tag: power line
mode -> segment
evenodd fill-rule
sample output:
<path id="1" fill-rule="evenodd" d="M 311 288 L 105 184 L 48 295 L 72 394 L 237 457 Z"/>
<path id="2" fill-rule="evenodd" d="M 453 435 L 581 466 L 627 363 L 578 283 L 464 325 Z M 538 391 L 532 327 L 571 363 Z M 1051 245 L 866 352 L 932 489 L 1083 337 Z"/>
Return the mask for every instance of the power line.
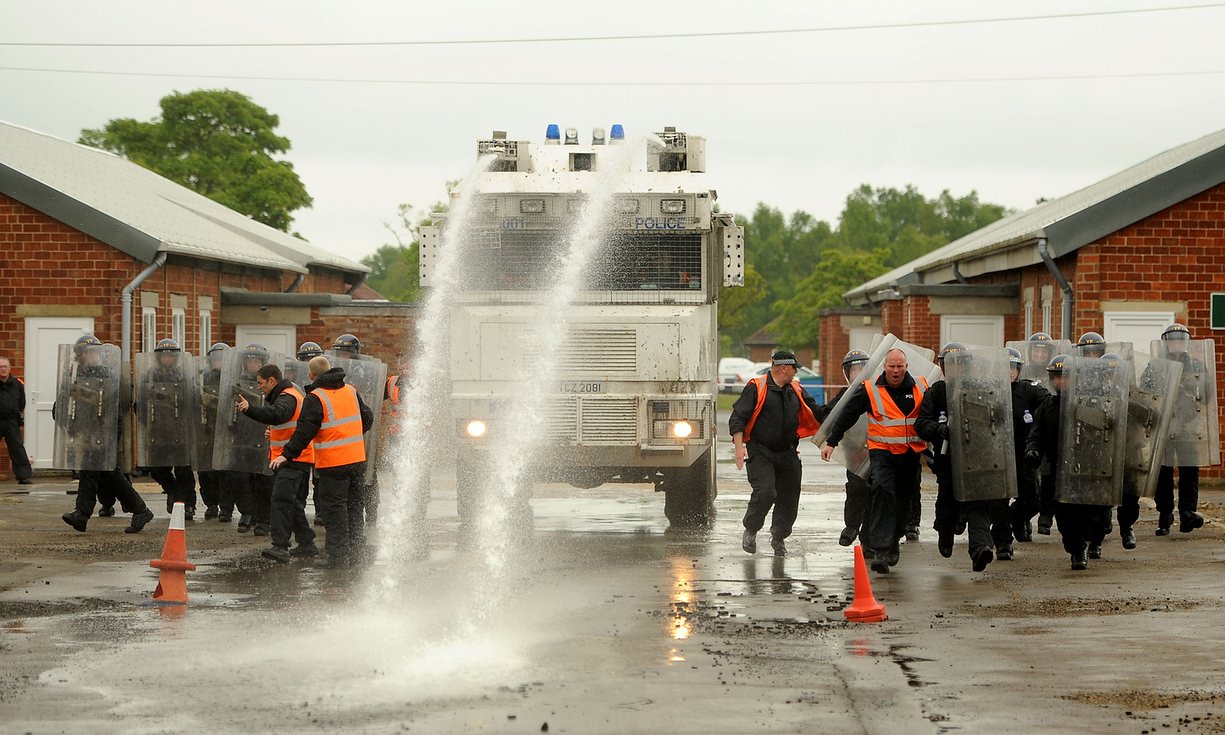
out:
<path id="1" fill-rule="evenodd" d="M 0 42 L 0 46 L 10 47 L 161 48 L 313 48 L 336 47 L 394 47 L 588 42 L 766 36 L 952 26 L 1130 15 L 1208 9 L 1225 7 L 1225 2 L 1205 4 L 1092 11 L 992 18 L 981 18 L 777 29 L 590 36 L 379 41 L 295 42 L 62 42 Z"/>
<path id="2" fill-rule="evenodd" d="M 473 80 L 346 78 L 206 74 L 91 70 L 1 66 L 0 71 L 132 77 L 206 79 L 216 80 L 346 84 L 382 84 L 428 86 L 556 87 L 803 87 L 997 83 L 1020 82 L 1110 80 L 1207 76 L 1225 74 L 1225 69 L 1216 70 L 1039 76 L 960 77 L 918 79 L 724 81 L 720 80 L 646 81 L 617 81 Z"/>

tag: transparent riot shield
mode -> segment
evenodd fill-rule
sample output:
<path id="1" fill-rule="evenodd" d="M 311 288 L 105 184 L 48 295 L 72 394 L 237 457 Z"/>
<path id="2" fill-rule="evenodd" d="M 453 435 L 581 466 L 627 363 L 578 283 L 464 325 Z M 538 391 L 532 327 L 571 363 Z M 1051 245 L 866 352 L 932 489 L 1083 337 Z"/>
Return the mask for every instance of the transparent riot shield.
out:
<path id="1" fill-rule="evenodd" d="M 1167 446 L 1182 370 L 1181 363 L 1161 358 L 1153 358 L 1143 353 L 1135 353 L 1133 361 L 1134 377 L 1129 396 L 1123 483 L 1124 493 L 1144 497 L 1153 497 L 1161 461 Z"/>
<path id="2" fill-rule="evenodd" d="M 291 356 L 283 356 L 281 367 L 284 379 L 290 382 L 301 391 L 304 391 L 304 387 L 310 383 L 309 376 L 308 364 Z"/>
<path id="3" fill-rule="evenodd" d="M 332 366 L 344 369 L 346 383 L 356 388 L 363 401 L 374 414 L 374 422 L 365 436 L 366 469 L 365 482 L 373 482 L 377 464 L 378 444 L 381 437 L 382 423 L 382 406 L 387 374 L 387 365 L 376 358 L 364 355 L 351 356 L 347 353 L 339 353 L 330 351 L 325 354 Z"/>
<path id="4" fill-rule="evenodd" d="M 1049 363 L 1050 359 L 1060 354 L 1073 355 L 1072 344 L 1067 340 L 1033 341 L 1008 341 L 1005 346 L 1017 349 L 1022 355 L 1025 362 L 1021 369 L 1019 377 L 1041 385 L 1049 391 L 1052 390 L 1046 368 Z"/>
<path id="5" fill-rule="evenodd" d="M 1171 428 L 1172 434 L 1161 464 L 1168 467 L 1189 466 L 1212 466 L 1220 463 L 1219 415 L 1216 387 L 1215 340 L 1153 340 L 1151 355 L 1179 362 L 1183 367 Z"/>
<path id="6" fill-rule="evenodd" d="M 109 471 L 117 467 L 119 459 L 120 416 L 126 416 L 126 406 L 121 406 L 121 383 L 122 369 L 119 348 L 113 345 L 86 346 L 77 356 L 71 343 L 59 346 L 57 396 L 53 410 L 55 419 L 54 454 L 53 462 L 56 469 Z"/>
<path id="7" fill-rule="evenodd" d="M 842 399 L 836 404 L 811 441 L 818 445 L 823 444 L 845 408 L 851 396 L 863 390 L 863 380 L 876 380 L 882 374 L 885 358 L 890 349 L 899 348 L 906 353 L 909 365 L 909 373 L 918 381 L 922 378 L 928 386 L 940 379 L 940 370 L 931 360 L 935 357 L 933 352 L 900 340 L 893 333 L 874 338 L 869 360 L 857 377 L 857 382 L 847 390 Z M 866 413 L 846 432 L 830 458 L 862 478 L 867 478 L 869 469 L 869 454 L 866 446 L 868 419 Z"/>
<path id="8" fill-rule="evenodd" d="M 241 394 L 252 406 L 263 406 L 265 401 L 256 381 L 256 371 L 266 363 L 280 363 L 280 355 L 276 353 L 256 353 L 241 349 L 227 350 L 218 392 L 218 410 L 214 444 L 213 469 L 264 474 L 271 474 L 270 465 L 269 440 L 265 433 L 267 426 L 248 417 L 237 409 L 237 399 Z"/>
<path id="9" fill-rule="evenodd" d="M 190 466 L 194 460 L 193 435 L 196 395 L 194 388 L 195 370 L 193 357 L 189 353 L 164 352 L 160 353 L 137 353 L 135 360 L 134 382 L 135 394 L 136 466 L 143 467 Z"/>
<path id="10" fill-rule="evenodd" d="M 952 467 L 955 495 L 959 501 L 977 501 L 1013 498 L 1017 496 L 1016 458 L 1012 414 L 1011 372 L 1007 352 L 1001 349 L 982 349 L 948 354 L 945 359 L 945 368 Z"/>
<path id="11" fill-rule="evenodd" d="M 1059 441 L 1060 453 L 1056 490 L 1057 498 L 1064 503 L 1110 506 L 1118 505 L 1122 497 L 1123 465 L 1126 440 L 1127 408 L 1133 368 L 1129 362 L 1073 357 L 1070 362 L 1071 370 L 1064 370 L 1068 380 L 1061 396 Z"/>
<path id="12" fill-rule="evenodd" d="M 193 421 L 194 440 L 193 445 L 193 465 L 197 471 L 211 471 L 215 469 L 213 461 L 222 371 L 231 349 L 227 346 L 224 350 L 219 350 L 207 356 L 198 358 L 195 362 L 196 374 L 195 389 L 197 396 L 193 406 L 195 411 Z"/>

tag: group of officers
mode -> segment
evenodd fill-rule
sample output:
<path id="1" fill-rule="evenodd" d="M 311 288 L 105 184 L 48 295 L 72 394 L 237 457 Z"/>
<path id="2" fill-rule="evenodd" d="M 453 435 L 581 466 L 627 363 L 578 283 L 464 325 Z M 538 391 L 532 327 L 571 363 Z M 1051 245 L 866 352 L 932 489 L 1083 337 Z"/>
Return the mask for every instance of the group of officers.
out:
<path id="1" fill-rule="evenodd" d="M 315 342 L 302 343 L 293 357 L 277 354 L 254 342 L 241 349 L 214 343 L 203 358 L 194 358 L 171 339 L 160 340 L 152 353 L 137 354 L 131 381 L 116 347 L 87 334 L 60 349 L 58 390 L 55 405 L 55 468 L 75 470 L 79 480 L 74 509 L 61 518 L 82 533 L 98 505 L 98 516 L 114 516 L 116 503 L 133 518 L 124 532 L 137 533 L 155 516 L 122 470 L 127 420 L 134 409 L 135 455 L 132 466 L 145 469 L 165 493 L 167 513 L 182 502 L 187 521 L 197 514 L 196 475 L 205 519 L 229 524 L 238 508 L 238 532 L 270 537 L 271 545 L 261 555 L 285 563 L 296 557 L 315 557 L 317 567 L 346 567 L 366 559 L 365 526 L 377 522 L 379 493 L 375 462 L 384 403 L 394 424 L 401 379 L 379 360 L 361 354 L 361 340 L 349 333 L 337 338 L 327 353 Z M 321 555 L 305 513 L 312 474 L 314 479 L 315 524 L 326 527 L 326 545 Z"/>
<path id="2" fill-rule="evenodd" d="M 886 573 L 900 561 L 900 539 L 918 540 L 916 508 L 924 459 L 937 477 L 934 528 L 940 555 L 951 558 L 955 537 L 967 531 L 972 569 L 978 573 L 994 560 L 1012 560 L 1015 542 L 1032 542 L 1035 516 L 1038 535 L 1048 535 L 1057 527 L 1074 571 L 1087 569 L 1089 560 L 1101 558 L 1103 541 L 1117 521 L 1123 548 L 1135 549 L 1140 497 L 1154 497 L 1158 515 L 1156 536 L 1169 535 L 1177 517 L 1179 532 L 1189 533 L 1205 523 L 1197 511 L 1199 467 L 1220 463 L 1214 341 L 1193 339 L 1187 326 L 1172 323 L 1143 353 L 1128 343 L 1107 343 L 1098 332 L 1086 332 L 1075 345 L 1039 332 L 1004 349 L 974 349 L 950 341 L 936 354 L 887 334 L 871 351 L 850 350 L 841 364 L 848 386 L 822 406 L 794 380 L 798 364 L 792 352 L 775 352 L 769 372 L 747 383 L 728 420 L 738 468 L 746 466 L 752 493 L 743 522 L 742 548 L 751 554 L 771 507 L 771 545 L 776 555 L 783 555 L 797 515 L 800 490 L 799 439 L 808 438 L 821 445 L 823 460 L 835 459 L 847 467 L 844 527 L 838 542 L 845 547 L 859 539 L 875 573 Z"/>

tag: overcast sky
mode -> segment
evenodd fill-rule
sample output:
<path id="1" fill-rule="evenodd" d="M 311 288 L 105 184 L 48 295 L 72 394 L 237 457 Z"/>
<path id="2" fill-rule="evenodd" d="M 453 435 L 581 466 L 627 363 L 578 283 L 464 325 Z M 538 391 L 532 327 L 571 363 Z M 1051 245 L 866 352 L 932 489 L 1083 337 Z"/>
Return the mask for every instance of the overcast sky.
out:
<path id="1" fill-rule="evenodd" d="M 1225 3 L 1131 1 L 899 2 L 583 2 L 229 1 L 201 3 L 0 1 L 0 103 L 0 119 L 68 139 L 117 117 L 154 118 L 159 98 L 173 91 L 231 88 L 281 116 L 281 130 L 294 144 L 288 155 L 316 201 L 312 210 L 299 212 L 293 228 L 321 247 L 356 260 L 392 240 L 383 228 L 402 201 L 423 207 L 444 198 L 444 181 L 458 178 L 473 162 L 476 140 L 499 128 L 515 139 L 542 140 L 548 122 L 579 128 L 585 141 L 592 127 L 623 123 L 629 131 L 654 131 L 668 125 L 707 137 L 709 178 L 724 210 L 749 214 L 758 201 L 833 221 L 854 186 L 916 186 L 929 197 L 944 189 L 1017 208 L 1070 192 L 1171 147 L 1225 127 Z M 520 43 L 282 47 L 141 47 L 21 46 L 13 43 L 184 44 L 386 42 L 689 34 L 834 27 L 844 29 L 782 34 Z M 430 84 L 250 80 L 242 76 L 434 82 Z M 1160 8 L 1161 12 L 1046 18 L 1033 16 Z M 11 67 L 106 72 L 89 74 L 18 71 Z M 1022 17 L 1008 22 L 932 23 Z"/>

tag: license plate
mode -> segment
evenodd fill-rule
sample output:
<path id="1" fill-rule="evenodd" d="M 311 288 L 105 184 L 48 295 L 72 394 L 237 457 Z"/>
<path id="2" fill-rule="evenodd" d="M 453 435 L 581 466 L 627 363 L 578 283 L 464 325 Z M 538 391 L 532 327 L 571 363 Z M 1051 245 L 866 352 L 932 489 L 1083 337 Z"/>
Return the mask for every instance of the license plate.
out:
<path id="1" fill-rule="evenodd" d="M 581 394 L 601 393 L 605 391 L 603 382 L 581 381 L 574 381 L 570 382 L 564 382 L 559 384 L 559 391 L 563 393 Z"/>

